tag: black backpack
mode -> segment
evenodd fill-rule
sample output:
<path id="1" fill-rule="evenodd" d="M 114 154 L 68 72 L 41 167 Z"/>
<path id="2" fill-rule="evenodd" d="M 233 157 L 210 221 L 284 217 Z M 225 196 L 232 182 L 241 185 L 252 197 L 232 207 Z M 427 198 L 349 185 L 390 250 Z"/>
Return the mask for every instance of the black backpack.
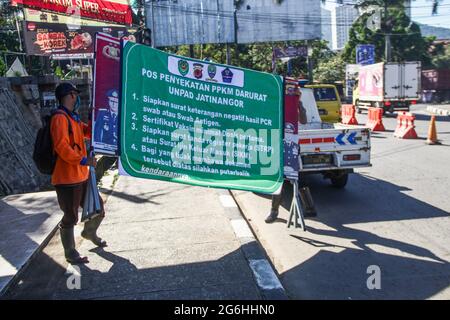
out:
<path id="1" fill-rule="evenodd" d="M 33 154 L 33 159 L 37 168 L 42 174 L 46 174 L 50 175 L 53 173 L 56 162 L 57 156 L 53 148 L 53 143 L 50 130 L 52 117 L 56 114 L 61 114 L 65 115 L 68 121 L 69 125 L 69 136 L 73 133 L 70 119 L 66 112 L 58 109 L 54 111 L 43 119 L 44 123 L 43 127 L 38 130 L 37 136 L 35 142 Z"/>

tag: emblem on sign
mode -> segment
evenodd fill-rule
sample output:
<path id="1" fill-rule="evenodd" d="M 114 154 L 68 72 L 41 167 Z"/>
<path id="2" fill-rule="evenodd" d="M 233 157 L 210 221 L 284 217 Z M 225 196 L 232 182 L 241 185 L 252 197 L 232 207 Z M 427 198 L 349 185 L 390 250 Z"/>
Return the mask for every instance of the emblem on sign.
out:
<path id="1" fill-rule="evenodd" d="M 183 60 L 179 60 L 178 63 L 178 69 L 181 75 L 184 76 L 189 72 L 189 65 L 187 61 Z"/>
<path id="2" fill-rule="evenodd" d="M 197 79 L 201 79 L 203 76 L 203 65 L 199 63 L 194 63 L 194 77 Z"/>
<path id="3" fill-rule="evenodd" d="M 217 67 L 214 65 L 209 65 L 207 70 L 208 72 L 208 74 L 210 78 L 206 79 L 208 81 L 212 81 L 217 82 L 216 78 L 215 80 L 214 78 L 217 72 Z"/>
<path id="4" fill-rule="evenodd" d="M 224 83 L 231 83 L 233 78 L 233 72 L 228 68 L 227 68 L 222 71 L 222 79 Z"/>

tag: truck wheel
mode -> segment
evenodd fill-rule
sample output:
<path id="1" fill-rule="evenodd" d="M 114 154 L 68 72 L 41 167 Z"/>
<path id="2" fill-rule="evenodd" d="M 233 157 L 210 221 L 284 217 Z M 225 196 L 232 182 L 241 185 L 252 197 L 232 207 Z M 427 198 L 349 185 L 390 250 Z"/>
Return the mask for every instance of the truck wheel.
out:
<path id="1" fill-rule="evenodd" d="M 348 179 L 348 173 L 344 173 L 344 174 L 339 175 L 331 178 L 331 183 L 333 187 L 338 188 L 343 188 L 346 186 Z"/>

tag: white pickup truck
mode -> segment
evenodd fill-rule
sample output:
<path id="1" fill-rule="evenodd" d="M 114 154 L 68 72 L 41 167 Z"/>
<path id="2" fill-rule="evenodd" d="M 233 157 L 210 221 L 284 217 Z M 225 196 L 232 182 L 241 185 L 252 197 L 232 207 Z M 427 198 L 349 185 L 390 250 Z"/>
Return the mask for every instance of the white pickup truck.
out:
<path id="1" fill-rule="evenodd" d="M 306 114 L 306 120 L 304 124 L 299 123 L 299 137 L 300 155 L 299 159 L 300 165 L 300 182 L 302 176 L 306 174 L 321 174 L 326 178 L 330 179 L 333 186 L 339 188 L 343 188 L 347 183 L 349 173 L 352 173 L 354 168 L 365 167 L 371 166 L 370 161 L 370 130 L 366 128 L 325 123 L 321 121 L 314 95 L 312 89 L 301 88 L 301 100 L 304 110 L 303 114 Z"/>

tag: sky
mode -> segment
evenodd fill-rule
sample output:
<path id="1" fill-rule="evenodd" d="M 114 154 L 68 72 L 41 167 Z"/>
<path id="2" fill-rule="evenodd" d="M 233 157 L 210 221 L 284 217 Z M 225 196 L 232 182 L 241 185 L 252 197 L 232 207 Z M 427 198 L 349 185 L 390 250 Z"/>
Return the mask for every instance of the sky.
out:
<path id="1" fill-rule="evenodd" d="M 432 0 L 413 0 L 411 3 L 411 11 L 412 19 L 417 22 L 434 26 L 441 27 L 450 28 L 450 0 L 441 0 L 439 9 L 438 10 L 438 15 L 431 15 L 432 7 Z M 326 7 L 329 9 L 336 5 L 337 0 L 327 0 Z M 350 4 L 355 1 L 349 0 Z"/>
<path id="2" fill-rule="evenodd" d="M 450 0 L 442 0 L 439 7 L 438 11 L 438 15 L 431 15 L 431 2 L 426 0 L 417 0 L 412 2 L 411 9 L 411 13 L 413 20 L 422 23 L 434 26 L 441 27 L 450 28 Z"/>

